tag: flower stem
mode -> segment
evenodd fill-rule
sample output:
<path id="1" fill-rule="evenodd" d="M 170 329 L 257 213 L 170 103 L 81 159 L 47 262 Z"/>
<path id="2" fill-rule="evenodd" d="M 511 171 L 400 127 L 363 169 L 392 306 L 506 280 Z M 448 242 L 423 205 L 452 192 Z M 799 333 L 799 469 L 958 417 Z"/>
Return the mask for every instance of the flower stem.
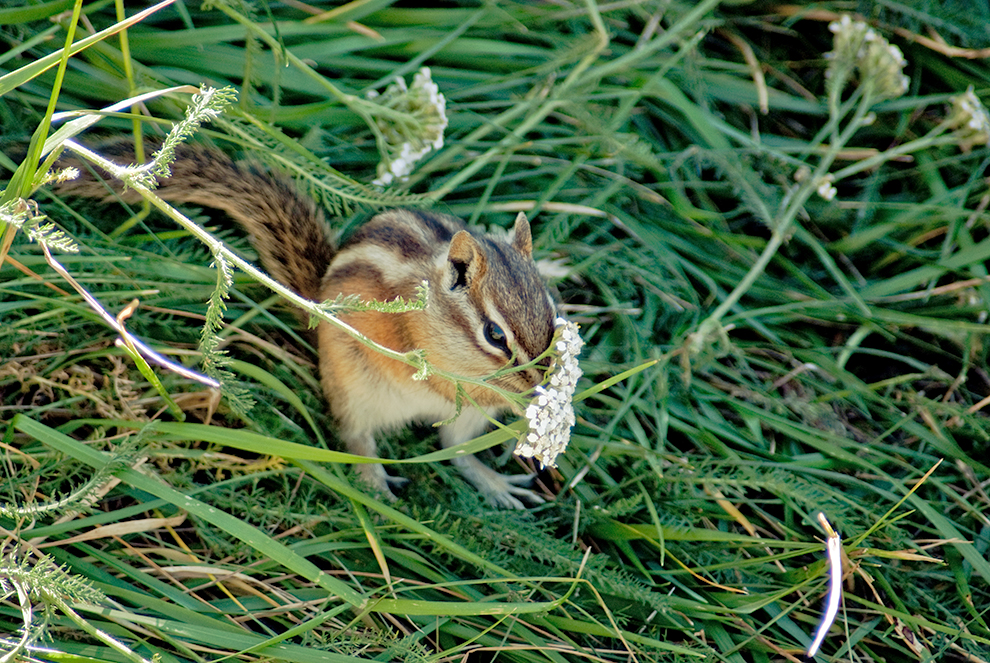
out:
<path id="1" fill-rule="evenodd" d="M 778 221 L 774 226 L 770 238 L 759 257 L 739 283 L 710 315 L 700 323 L 696 331 L 690 334 L 688 348 L 691 355 L 699 353 L 713 333 L 721 327 L 721 320 L 739 301 L 762 274 L 785 240 L 790 236 L 797 217 L 808 199 L 816 189 L 820 179 L 827 175 L 835 158 L 857 130 L 863 126 L 863 121 L 872 105 L 871 96 L 867 90 L 849 123 L 835 138 L 829 145 L 813 175 L 805 179 L 789 199 Z M 834 111 L 839 112 L 838 104 L 833 104 Z"/>

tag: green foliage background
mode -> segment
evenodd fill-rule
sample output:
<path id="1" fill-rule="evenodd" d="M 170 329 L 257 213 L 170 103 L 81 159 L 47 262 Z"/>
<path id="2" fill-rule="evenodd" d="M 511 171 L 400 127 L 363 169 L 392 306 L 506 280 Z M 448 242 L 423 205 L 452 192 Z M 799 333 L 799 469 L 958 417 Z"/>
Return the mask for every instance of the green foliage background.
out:
<path id="1" fill-rule="evenodd" d="M 38 245 L 6 226 L 0 269 L 0 503 L 0 651 L 18 661 L 353 661 L 796 660 L 820 618 L 828 576 L 818 512 L 823 512 L 846 543 L 844 606 L 819 655 L 820 660 L 988 660 L 990 587 L 990 427 L 986 418 L 989 279 L 987 149 L 943 135 L 930 141 L 955 94 L 987 90 L 990 7 L 966 2 L 832 2 L 783 5 L 760 2 L 451 2 L 438 7 L 388 1 L 173 4 L 58 64 L 70 29 L 76 42 L 119 21 L 112 1 L 85 2 L 75 23 L 68 0 L 0 7 L 0 113 L 4 142 L 0 163 L 12 172 L 52 110 L 100 109 L 143 92 L 185 84 L 236 87 L 239 103 L 195 138 L 288 170 L 333 212 L 344 235 L 378 206 L 432 204 L 477 223 L 506 227 L 521 208 L 533 219 L 537 256 L 558 266 L 553 285 L 587 342 L 582 362 L 589 388 L 631 369 L 642 370 L 581 400 L 571 445 L 557 470 L 540 473 L 537 486 L 551 501 L 527 512 L 493 512 L 443 463 L 427 462 L 436 440 L 428 427 L 397 433 L 384 447 L 413 486 L 392 506 L 353 486 L 320 399 L 311 340 L 275 295 L 235 272 L 218 344 L 255 407 L 242 414 L 202 385 L 163 369 L 144 374 L 114 341 L 117 335 L 48 265 Z M 138 298 L 126 328 L 161 352 L 192 367 L 217 278 L 212 251 L 170 220 L 146 210 L 59 198 L 42 186 L 33 199 L 81 248 L 57 260 L 113 314 Z M 368 186 L 379 158 L 373 132 L 347 102 L 426 65 L 448 99 L 447 145 L 419 166 L 405 190 L 377 193 Z M 830 133 L 825 74 L 833 19 L 856 11 L 906 54 L 908 93 L 872 106 L 876 118 L 839 147 Z M 133 133 L 157 134 L 183 115 L 189 96 L 176 93 L 100 119 L 82 139 Z M 243 235 L 209 210 L 185 210 L 241 256 L 255 258 Z M 847 175 L 829 202 L 795 179 L 820 167 Z M 3 203 L 31 191 L 30 179 L 7 187 Z M 848 114 L 861 98 L 853 84 L 841 99 Z M 493 464 L 517 464 L 496 446 Z"/>

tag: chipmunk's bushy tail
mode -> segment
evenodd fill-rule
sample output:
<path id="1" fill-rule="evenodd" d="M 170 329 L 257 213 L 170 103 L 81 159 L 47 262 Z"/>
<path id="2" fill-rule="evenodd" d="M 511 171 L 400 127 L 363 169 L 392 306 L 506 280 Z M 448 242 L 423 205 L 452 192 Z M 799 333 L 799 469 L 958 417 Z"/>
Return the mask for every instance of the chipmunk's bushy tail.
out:
<path id="1" fill-rule="evenodd" d="M 237 163 L 219 150 L 197 145 L 182 145 L 176 152 L 176 159 L 171 165 L 172 176 L 161 180 L 155 193 L 168 202 L 189 203 L 222 210 L 246 229 L 266 271 L 274 278 L 308 299 L 320 300 L 320 283 L 335 252 L 335 246 L 322 212 L 313 201 L 300 193 L 290 181 L 280 175 L 262 170 L 260 166 Z M 59 193 L 103 200 L 109 202 L 119 196 L 127 202 L 138 202 L 141 196 L 133 191 L 111 193 L 102 182 L 94 180 L 84 173 L 79 179 L 56 185 Z M 118 141 L 96 148 L 101 155 L 120 164 L 134 161 L 133 146 L 125 141 Z"/>

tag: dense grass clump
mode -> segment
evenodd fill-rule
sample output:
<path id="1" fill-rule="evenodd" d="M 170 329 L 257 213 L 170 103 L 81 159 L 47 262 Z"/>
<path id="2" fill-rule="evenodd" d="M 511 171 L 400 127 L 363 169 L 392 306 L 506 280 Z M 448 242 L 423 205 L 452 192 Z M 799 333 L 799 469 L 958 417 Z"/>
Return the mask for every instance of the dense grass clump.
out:
<path id="1" fill-rule="evenodd" d="M 167 3 L 140 13 L 114 3 L 57 1 L 0 8 L 0 117 L 5 188 L 0 203 L 0 661 L 348 661 L 799 660 L 813 639 L 830 580 L 820 513 L 842 537 L 843 603 L 817 657 L 823 661 L 986 660 L 990 645 L 990 496 L 990 375 L 988 371 L 990 121 L 982 104 L 988 78 L 986 19 L 967 3 L 798 3 L 643 2 L 353 3 Z M 585 342 L 570 448 L 535 484 L 548 503 L 525 512 L 492 511 L 443 460 L 430 426 L 399 432 L 382 444 L 411 485 L 396 504 L 383 502 L 354 482 L 321 401 L 311 335 L 251 268 L 257 257 L 241 232 L 212 210 L 98 203 L 57 195 L 44 176 L 69 140 L 97 147 L 108 137 L 167 136 L 205 142 L 286 173 L 324 205 L 343 237 L 382 206 L 431 206 L 484 226 L 508 227 L 519 210 L 532 219 L 536 254 Z M 397 101 L 396 78 L 411 82 L 424 65 L 446 100 L 445 119 Z M 400 157 L 395 136 L 437 146 L 403 180 L 384 189 L 373 184 Z M 514 472 L 524 463 L 497 445 L 517 432 L 502 430 L 468 444 Z"/>

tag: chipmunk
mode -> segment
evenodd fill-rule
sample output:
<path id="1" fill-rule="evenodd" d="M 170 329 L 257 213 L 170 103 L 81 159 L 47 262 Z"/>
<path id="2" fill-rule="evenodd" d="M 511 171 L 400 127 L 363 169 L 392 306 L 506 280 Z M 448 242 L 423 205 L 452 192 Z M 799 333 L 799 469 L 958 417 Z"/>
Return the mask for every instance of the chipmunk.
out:
<path id="1" fill-rule="evenodd" d="M 554 334 L 555 305 L 533 262 L 531 228 L 524 214 L 517 217 L 511 242 L 470 232 L 456 216 L 399 208 L 375 215 L 338 248 L 321 210 L 287 179 L 249 164 L 237 163 L 219 150 L 198 146 L 183 146 L 171 168 L 173 176 L 161 182 L 156 192 L 165 200 L 220 209 L 245 228 L 268 273 L 307 299 L 322 301 L 350 295 L 369 300 L 415 299 L 417 287 L 425 280 L 430 288 L 427 308 L 398 314 L 367 311 L 343 314 L 339 318 L 374 341 L 399 352 L 421 349 L 429 362 L 440 369 L 466 377 L 485 377 L 511 362 L 518 367 L 546 351 Z M 336 326 L 321 321 L 317 333 L 322 390 L 350 453 L 377 458 L 376 434 L 418 422 L 448 421 L 457 414 L 455 384 L 436 376 L 413 381 L 414 368 L 370 349 Z M 541 497 L 521 485 L 532 481 L 532 475 L 501 475 L 470 454 L 452 460 L 461 472 L 491 503 L 504 508 L 524 508 L 523 500 L 541 504 Z M 484 411 L 466 405 L 456 419 L 440 427 L 440 440 L 445 449 L 468 440 L 484 431 L 489 418 L 508 408 L 505 398 L 481 385 L 463 385 L 467 393 Z M 405 482 L 387 473 L 381 463 L 354 465 L 364 482 L 389 499 L 395 499 L 389 485 Z M 495 385 L 522 394 L 540 382 L 544 371 L 533 367 L 499 376 Z M 80 178 L 57 186 L 60 193 L 112 201 L 115 197 L 101 182 Z M 99 150 L 110 159 L 133 160 L 133 150 L 120 142 Z M 130 190 L 121 195 L 126 202 L 137 202 L 140 195 Z"/>

